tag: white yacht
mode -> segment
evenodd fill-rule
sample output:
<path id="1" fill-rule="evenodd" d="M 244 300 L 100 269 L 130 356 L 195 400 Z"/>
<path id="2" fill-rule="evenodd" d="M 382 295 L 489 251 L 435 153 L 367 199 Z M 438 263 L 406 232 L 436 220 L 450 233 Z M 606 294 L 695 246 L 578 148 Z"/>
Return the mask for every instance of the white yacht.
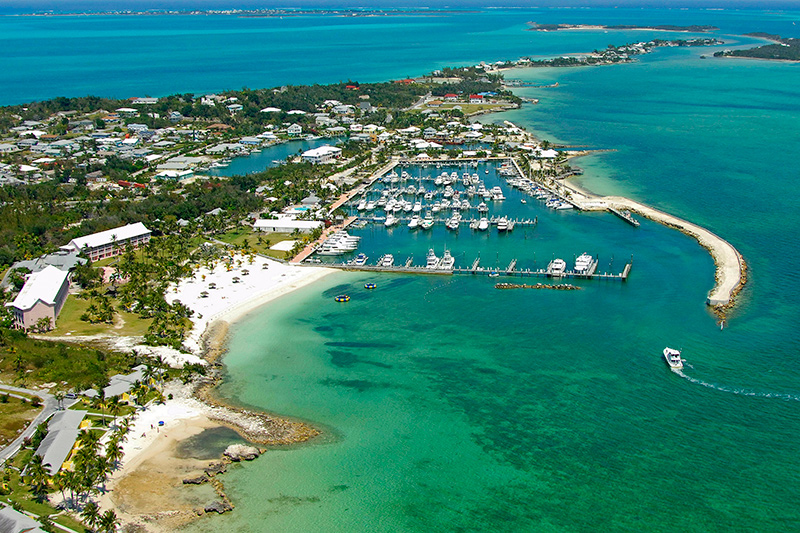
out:
<path id="1" fill-rule="evenodd" d="M 487 230 L 489 226 L 489 222 L 487 218 L 488 217 L 481 217 L 478 224 L 478 230 L 481 231 L 485 231 Z"/>
<path id="2" fill-rule="evenodd" d="M 508 221 L 506 217 L 501 217 L 497 222 L 497 228 L 499 232 L 503 232 L 508 230 Z"/>
<path id="3" fill-rule="evenodd" d="M 483 202 L 482 202 L 478 205 L 477 209 L 480 213 L 484 213 L 488 212 L 488 206 Z"/>
<path id="4" fill-rule="evenodd" d="M 450 252 L 446 250 L 440 262 L 438 267 L 439 269 L 452 270 L 454 266 L 454 259 L 450 253 Z"/>
<path id="5" fill-rule="evenodd" d="M 586 253 L 584 253 L 576 258 L 574 269 L 576 273 L 580 274 L 584 274 L 588 273 L 589 269 L 594 261 L 593 257 Z"/>
<path id="6" fill-rule="evenodd" d="M 392 254 L 384 254 L 379 261 L 378 266 L 385 267 L 390 267 L 394 265 L 394 258 Z"/>
<path id="7" fill-rule="evenodd" d="M 432 228 L 434 224 L 434 220 L 430 211 L 428 211 L 425 216 L 425 218 L 421 220 L 420 225 L 421 229 L 427 230 Z"/>
<path id="8" fill-rule="evenodd" d="M 395 225 L 399 222 L 399 219 L 397 218 L 392 214 L 387 214 L 387 215 L 386 219 L 384 223 L 385 227 L 391 227 Z"/>
<path id="9" fill-rule="evenodd" d="M 566 268 L 566 263 L 563 259 L 557 258 L 549 263 L 547 270 L 550 275 L 554 277 L 560 277 L 564 275 Z"/>
<path id="10" fill-rule="evenodd" d="M 357 266 L 363 266 L 365 265 L 368 258 L 364 253 L 359 253 L 353 261 L 353 264 Z"/>
<path id="11" fill-rule="evenodd" d="M 429 249 L 426 259 L 426 269 L 434 269 L 438 268 L 440 259 L 435 255 L 434 249 Z"/>
<path id="12" fill-rule="evenodd" d="M 415 213 L 417 213 L 421 212 L 422 208 L 422 205 L 420 201 L 416 201 L 413 205 L 413 209 L 411 210 Z"/>
<path id="13" fill-rule="evenodd" d="M 451 230 L 457 230 L 459 227 L 461 219 L 461 214 L 456 211 L 454 211 L 450 218 L 446 222 L 446 227 Z"/>
<path id="14" fill-rule="evenodd" d="M 371 201 L 369 201 L 366 206 L 366 210 L 369 211 L 370 211 L 374 210 L 376 206 L 375 202 Z"/>
<path id="15" fill-rule="evenodd" d="M 502 189 L 498 186 L 496 186 L 491 189 L 490 193 L 493 201 L 500 201 L 505 200 L 505 196 L 503 194 Z"/>
<path id="16" fill-rule="evenodd" d="M 362 211 L 366 209 L 367 203 L 365 199 L 363 199 L 358 203 L 357 208 L 358 211 Z"/>
<path id="17" fill-rule="evenodd" d="M 411 219 L 408 224 L 408 228 L 411 229 L 416 229 L 420 224 L 421 219 L 418 215 L 414 215 Z"/>
<path id="18" fill-rule="evenodd" d="M 677 350 L 667 347 L 663 351 L 663 355 L 665 360 L 672 370 L 679 370 L 683 368 L 683 361 L 681 357 L 681 352 Z"/>

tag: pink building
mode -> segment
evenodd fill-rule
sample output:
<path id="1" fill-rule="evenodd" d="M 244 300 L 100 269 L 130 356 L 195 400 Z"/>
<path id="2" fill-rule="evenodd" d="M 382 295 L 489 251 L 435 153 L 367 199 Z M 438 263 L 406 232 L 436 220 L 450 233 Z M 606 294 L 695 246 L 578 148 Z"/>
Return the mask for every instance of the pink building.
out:
<path id="1" fill-rule="evenodd" d="M 22 289 L 13 302 L 4 304 L 10 308 L 14 317 L 14 325 L 19 328 L 28 329 L 37 326 L 38 321 L 43 318 L 49 319 L 51 328 L 55 326 L 56 319 L 66 300 L 69 288 L 68 271 L 64 271 L 52 266 L 47 266 L 44 270 L 30 275 Z"/>
<path id="2" fill-rule="evenodd" d="M 61 249 L 85 253 L 92 262 L 105 258 L 120 255 L 125 248 L 137 248 L 149 242 L 152 233 L 141 223 L 135 223 L 74 239 Z"/>

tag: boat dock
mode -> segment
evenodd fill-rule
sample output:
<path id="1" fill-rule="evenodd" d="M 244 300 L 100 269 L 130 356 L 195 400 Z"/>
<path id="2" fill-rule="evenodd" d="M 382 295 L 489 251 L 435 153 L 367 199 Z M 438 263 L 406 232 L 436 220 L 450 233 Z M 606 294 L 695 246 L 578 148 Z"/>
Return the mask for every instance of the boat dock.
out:
<path id="1" fill-rule="evenodd" d="M 550 267 L 539 269 L 533 268 L 517 269 L 517 259 L 512 260 L 506 269 L 480 267 L 480 258 L 476 258 L 470 268 L 435 269 L 413 265 L 413 257 L 408 257 L 400 266 L 357 265 L 349 263 L 317 263 L 316 266 L 322 266 L 344 270 L 355 271 L 381 272 L 407 274 L 454 275 L 477 275 L 519 277 L 533 277 L 557 279 L 569 278 L 576 279 L 619 281 L 627 281 L 632 267 L 632 262 L 626 263 L 621 273 L 597 272 L 599 261 L 595 260 L 585 272 L 577 272 L 573 270 L 567 270 L 562 273 L 553 273 Z"/>
<path id="2" fill-rule="evenodd" d="M 516 226 L 523 227 L 535 227 L 538 223 L 538 216 L 533 219 L 507 219 L 509 230 Z M 358 220 L 368 223 L 381 224 L 385 223 L 386 217 L 358 217 Z M 476 218 L 464 218 L 460 219 L 460 224 L 467 226 L 472 223 L 481 220 Z M 434 224 L 445 224 L 449 216 L 434 218 Z M 495 226 L 502 217 L 496 216 L 488 219 L 489 224 Z M 411 217 L 396 217 L 400 224 L 407 224 L 411 219 Z"/>
<path id="3" fill-rule="evenodd" d="M 613 207 L 608 207 L 608 211 L 612 213 L 628 223 L 635 227 L 639 227 L 640 225 L 639 221 L 633 218 L 629 211 L 622 211 L 617 209 Z"/>

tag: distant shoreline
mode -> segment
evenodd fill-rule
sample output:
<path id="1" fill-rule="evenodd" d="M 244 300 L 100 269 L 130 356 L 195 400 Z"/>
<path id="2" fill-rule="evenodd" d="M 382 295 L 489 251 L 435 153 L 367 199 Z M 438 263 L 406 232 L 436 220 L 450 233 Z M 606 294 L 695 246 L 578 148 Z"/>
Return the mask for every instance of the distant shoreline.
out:
<path id="1" fill-rule="evenodd" d="M 622 25 L 603 25 L 581 24 L 546 24 L 528 23 L 532 25 L 526 31 L 536 31 L 547 32 L 567 30 L 602 30 L 625 31 L 654 31 L 678 33 L 706 33 L 719 30 L 719 28 L 714 26 L 701 26 L 697 25 L 687 26 L 658 25 L 652 26 Z"/>

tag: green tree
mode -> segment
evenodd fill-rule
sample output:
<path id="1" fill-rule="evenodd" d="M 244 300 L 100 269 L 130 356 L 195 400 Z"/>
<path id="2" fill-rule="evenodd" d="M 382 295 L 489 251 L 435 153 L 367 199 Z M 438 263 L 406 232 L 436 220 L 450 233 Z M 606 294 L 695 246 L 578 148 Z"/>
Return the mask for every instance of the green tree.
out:
<path id="1" fill-rule="evenodd" d="M 100 514 L 98 505 L 94 502 L 90 501 L 84 507 L 83 511 L 81 512 L 81 516 L 86 524 L 91 528 L 94 529 L 99 525 L 100 521 Z"/>
<path id="2" fill-rule="evenodd" d="M 27 465 L 26 472 L 27 482 L 31 492 L 40 504 L 46 499 L 49 486 L 49 476 L 47 470 L 50 466 L 49 464 L 43 464 L 43 460 L 41 456 L 33 453 Z"/>
<path id="3" fill-rule="evenodd" d="M 119 524 L 118 518 L 113 510 L 108 510 L 103 513 L 99 520 L 99 531 L 106 533 L 113 533 L 116 529 Z"/>

